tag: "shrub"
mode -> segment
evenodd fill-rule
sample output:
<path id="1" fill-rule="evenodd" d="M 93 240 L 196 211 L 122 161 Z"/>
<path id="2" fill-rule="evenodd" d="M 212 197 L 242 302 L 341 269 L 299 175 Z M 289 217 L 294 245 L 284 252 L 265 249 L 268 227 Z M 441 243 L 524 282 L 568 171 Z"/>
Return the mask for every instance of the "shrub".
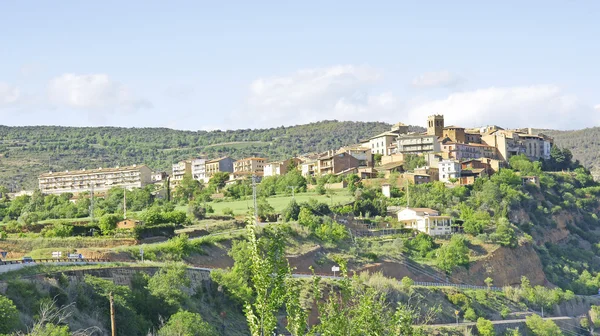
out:
<path id="1" fill-rule="evenodd" d="M 4 296 L 0 295 L 0 333 L 4 334 L 8 334 L 14 330 L 19 324 L 19 312 L 16 307 L 12 300 Z"/>
<path id="2" fill-rule="evenodd" d="M 230 208 L 226 207 L 222 209 L 222 211 L 223 215 L 234 216 L 234 211 Z"/>
<path id="3" fill-rule="evenodd" d="M 477 320 L 477 315 L 474 309 L 469 307 L 470 308 L 467 308 L 464 314 L 464 317 L 466 320 L 473 321 L 473 322 Z"/>
<path id="4" fill-rule="evenodd" d="M 493 326 L 492 322 L 484 318 L 478 318 L 477 321 L 477 325 L 476 323 L 477 330 L 480 336 L 495 336 L 494 326 Z"/>
<path id="5" fill-rule="evenodd" d="M 116 229 L 117 224 L 121 218 L 120 216 L 112 214 L 106 214 L 100 218 L 98 225 L 102 233 L 102 234 L 106 235 L 110 233 L 115 229 Z"/>

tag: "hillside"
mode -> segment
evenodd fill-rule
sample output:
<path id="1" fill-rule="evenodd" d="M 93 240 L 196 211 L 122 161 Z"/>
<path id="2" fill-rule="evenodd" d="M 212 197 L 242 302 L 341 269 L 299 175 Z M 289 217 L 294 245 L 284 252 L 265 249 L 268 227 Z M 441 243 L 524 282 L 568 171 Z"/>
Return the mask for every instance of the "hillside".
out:
<path id="1" fill-rule="evenodd" d="M 43 126 L 17 127 L 0 126 L 0 184 L 5 185 L 14 190 L 33 188 L 37 182 L 37 175 L 48 170 L 60 171 L 69 169 L 92 168 L 133 164 L 147 164 L 151 169 L 168 171 L 173 162 L 202 154 L 214 157 L 229 155 L 239 158 L 252 155 L 262 155 L 274 160 L 314 151 L 323 151 L 358 142 L 359 140 L 389 129 L 390 125 L 379 122 L 342 122 L 333 120 L 295 126 L 253 130 L 209 131 L 183 131 L 164 128 L 75 127 Z"/>
<path id="2" fill-rule="evenodd" d="M 580 130 L 565 131 L 551 130 L 538 130 L 552 137 L 555 139 L 555 144 L 562 148 L 568 148 L 572 153 L 574 158 L 580 161 L 584 166 L 593 171 L 597 177 L 600 173 L 600 127 L 593 127 Z"/>

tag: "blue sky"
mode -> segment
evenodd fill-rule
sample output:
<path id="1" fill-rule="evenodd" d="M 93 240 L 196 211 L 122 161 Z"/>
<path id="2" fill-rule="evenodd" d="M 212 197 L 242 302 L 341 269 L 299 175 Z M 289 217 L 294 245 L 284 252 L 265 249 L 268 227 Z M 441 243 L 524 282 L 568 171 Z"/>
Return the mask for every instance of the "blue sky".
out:
<path id="1" fill-rule="evenodd" d="M 190 1 L 0 1 L 0 123 L 10 125 L 36 125 L 51 124 L 81 126 L 103 125 L 189 129 L 226 129 L 266 127 L 297 124 L 326 119 L 423 123 L 427 114 L 444 113 L 448 124 L 476 125 L 497 124 L 509 127 L 544 127 L 566 129 L 600 126 L 600 65 L 599 1 L 547 1 L 375 1 L 304 1 L 300 2 L 266 1 L 220 2 Z"/>

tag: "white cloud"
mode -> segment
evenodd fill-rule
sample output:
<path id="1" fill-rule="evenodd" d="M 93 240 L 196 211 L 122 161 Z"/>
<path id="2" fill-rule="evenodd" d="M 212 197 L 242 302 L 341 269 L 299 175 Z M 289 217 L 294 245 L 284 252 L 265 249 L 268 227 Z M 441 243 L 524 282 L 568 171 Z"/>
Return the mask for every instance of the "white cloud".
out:
<path id="1" fill-rule="evenodd" d="M 0 82 L 0 108 L 10 106 L 19 102 L 22 98 L 22 94 L 19 88 L 4 82 Z"/>
<path id="2" fill-rule="evenodd" d="M 600 104 L 598 104 L 594 106 L 594 108 L 595 110 L 600 111 Z"/>
<path id="3" fill-rule="evenodd" d="M 456 86 L 461 83 L 464 82 L 464 78 L 456 74 L 452 73 L 448 71 L 441 71 L 437 72 L 428 72 L 420 75 L 414 78 L 412 82 L 412 86 L 419 88 L 429 88 L 452 87 Z"/>
<path id="4" fill-rule="evenodd" d="M 446 123 L 467 126 L 476 126 L 494 124 L 504 127 L 530 127 L 568 129 L 588 127 L 600 124 L 600 117 L 592 107 L 581 102 L 576 96 L 565 93 L 559 87 L 551 85 L 534 85 L 536 86 L 506 87 L 499 88 L 494 87 L 472 91 L 450 94 L 447 98 L 424 103 L 408 109 L 408 122 L 423 125 L 426 117 L 432 114 L 444 114 Z"/>
<path id="5" fill-rule="evenodd" d="M 69 74 L 64 74 L 51 80 L 48 89 L 48 95 L 50 102 L 59 106 L 63 106 L 77 109 L 90 110 L 97 110 L 102 109 L 108 112 L 117 109 L 136 109 L 152 107 L 151 103 L 146 100 L 135 97 L 131 91 L 123 85 L 110 79 L 108 75 L 104 74 L 91 74 L 87 75 Z"/>
<path id="6" fill-rule="evenodd" d="M 236 113 L 232 121 L 238 127 L 290 125 L 328 119 L 357 120 L 372 120 L 377 119 L 377 115 L 373 113 L 369 114 L 364 113 L 393 109 L 396 105 L 396 99 L 392 93 L 373 93 L 375 86 L 381 77 L 380 73 L 374 69 L 367 66 L 339 65 L 325 68 L 303 69 L 286 76 L 260 78 L 251 83 L 248 104 L 248 108 L 241 113 Z"/>

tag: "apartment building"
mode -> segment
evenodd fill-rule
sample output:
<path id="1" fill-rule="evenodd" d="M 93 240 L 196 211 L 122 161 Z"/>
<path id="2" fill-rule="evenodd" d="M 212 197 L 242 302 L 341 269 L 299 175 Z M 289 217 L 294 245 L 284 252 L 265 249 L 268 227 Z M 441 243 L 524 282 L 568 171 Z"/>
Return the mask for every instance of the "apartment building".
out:
<path id="1" fill-rule="evenodd" d="M 183 178 L 186 174 L 191 174 L 191 161 L 189 160 L 185 160 L 179 162 L 172 165 L 172 173 L 170 181 L 171 185 L 177 185 Z"/>
<path id="2" fill-rule="evenodd" d="M 192 160 L 191 161 L 191 172 L 193 179 L 197 180 L 203 183 L 207 183 L 209 181 L 208 180 L 206 176 L 206 164 L 207 160 L 204 158 L 197 158 Z"/>
<path id="3" fill-rule="evenodd" d="M 484 157 L 485 158 L 496 158 L 496 148 L 492 146 L 486 144 L 468 143 L 446 142 L 441 145 L 441 152 L 445 154 L 444 156 L 449 159 L 461 160 L 476 159 Z"/>
<path id="4" fill-rule="evenodd" d="M 312 161 L 307 161 L 302 163 L 301 166 L 301 175 L 305 177 L 314 176 L 318 175 L 318 161 L 316 160 L 310 160 Z"/>
<path id="5" fill-rule="evenodd" d="M 525 147 L 520 140 L 519 134 L 515 132 L 503 130 L 499 130 L 493 130 L 489 133 L 483 134 L 482 137 L 482 141 L 486 144 L 495 147 L 498 155 L 498 159 L 508 162 L 510 158 L 515 155 L 525 154 Z"/>
<path id="6" fill-rule="evenodd" d="M 358 159 L 346 152 L 342 153 L 338 153 L 333 155 L 329 155 L 319 158 L 318 163 L 318 171 L 319 175 L 336 174 L 351 168 L 355 168 L 359 167 L 360 162 Z"/>
<path id="7" fill-rule="evenodd" d="M 267 177 L 268 176 L 276 176 L 283 175 L 287 173 L 290 166 L 294 166 L 298 167 L 302 161 L 297 158 L 293 158 L 283 161 L 266 163 L 264 166 L 263 176 Z"/>
<path id="8" fill-rule="evenodd" d="M 406 155 L 407 154 L 422 154 L 436 152 L 440 152 L 440 144 L 436 135 L 422 134 L 410 134 L 408 135 L 403 135 L 398 137 L 396 141 L 396 152 Z"/>
<path id="9" fill-rule="evenodd" d="M 264 167 L 266 163 L 266 159 L 257 157 L 250 157 L 233 162 L 233 171 L 234 175 L 250 175 L 252 174 L 263 175 L 264 171 Z"/>
<path id="10" fill-rule="evenodd" d="M 221 157 L 221 158 L 210 160 L 206 162 L 205 169 L 205 178 L 210 179 L 215 173 L 220 172 L 228 172 L 233 173 L 234 169 L 233 166 L 234 160 L 229 157 Z"/>
<path id="11" fill-rule="evenodd" d="M 93 187 L 94 192 L 103 192 L 115 187 L 128 188 L 126 189 L 140 188 L 152 183 L 152 172 L 146 165 L 133 165 L 133 166 L 110 168 L 86 169 L 74 171 L 56 172 L 51 172 L 39 175 L 39 188 L 42 193 L 47 194 L 54 194 L 71 193 L 76 194 L 91 191 Z"/>

